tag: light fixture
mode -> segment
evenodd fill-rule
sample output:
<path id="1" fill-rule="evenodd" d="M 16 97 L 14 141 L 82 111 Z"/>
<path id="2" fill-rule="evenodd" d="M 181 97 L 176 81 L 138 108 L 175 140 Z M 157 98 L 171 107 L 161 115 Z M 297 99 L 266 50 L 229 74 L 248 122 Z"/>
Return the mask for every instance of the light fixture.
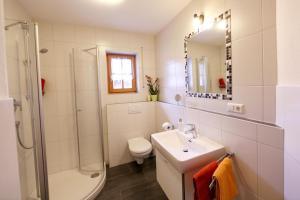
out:
<path id="1" fill-rule="evenodd" d="M 108 5 L 114 6 L 112 5 L 117 5 L 123 2 L 125 0 L 94 0 L 100 3 L 101 4 L 106 5 L 110 6 Z"/>
<path id="2" fill-rule="evenodd" d="M 199 32 L 202 24 L 204 23 L 204 15 L 202 14 L 198 16 L 198 14 L 194 14 L 193 23 L 193 25 L 195 32 Z"/>

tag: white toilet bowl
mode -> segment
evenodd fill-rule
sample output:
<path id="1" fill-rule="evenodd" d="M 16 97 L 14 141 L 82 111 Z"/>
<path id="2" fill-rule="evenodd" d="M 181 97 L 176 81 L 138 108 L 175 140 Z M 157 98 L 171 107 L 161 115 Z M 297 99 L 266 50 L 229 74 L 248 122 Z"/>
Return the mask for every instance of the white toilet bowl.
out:
<path id="1" fill-rule="evenodd" d="M 140 137 L 136 137 L 138 138 L 129 139 L 128 142 L 129 149 L 131 153 L 131 154 L 138 164 L 143 164 L 145 158 L 148 158 L 152 150 L 152 146 L 150 142 L 144 138 Z"/>

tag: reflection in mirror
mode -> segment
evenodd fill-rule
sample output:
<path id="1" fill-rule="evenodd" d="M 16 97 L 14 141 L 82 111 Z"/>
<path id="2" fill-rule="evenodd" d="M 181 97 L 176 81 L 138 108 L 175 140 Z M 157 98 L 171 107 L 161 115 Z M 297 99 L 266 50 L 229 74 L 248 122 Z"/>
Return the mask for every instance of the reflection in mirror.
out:
<path id="1" fill-rule="evenodd" d="M 216 26 L 211 29 L 206 30 L 196 35 L 190 39 L 187 45 L 188 53 L 188 66 L 187 66 L 189 77 L 189 84 L 188 82 L 189 91 L 197 93 L 219 93 L 226 94 L 226 87 L 224 84 L 220 84 L 220 80 L 225 80 L 226 73 L 225 62 L 225 29 L 217 28 Z M 225 83 L 225 81 L 222 82 Z"/>
<path id="2" fill-rule="evenodd" d="M 228 10 L 227 12 L 219 16 L 209 28 L 203 29 L 199 32 L 190 34 L 185 40 L 186 58 L 186 83 L 187 93 L 191 96 L 204 97 L 206 98 L 231 99 L 231 84 L 232 80 L 231 75 L 231 47 L 230 14 Z"/>

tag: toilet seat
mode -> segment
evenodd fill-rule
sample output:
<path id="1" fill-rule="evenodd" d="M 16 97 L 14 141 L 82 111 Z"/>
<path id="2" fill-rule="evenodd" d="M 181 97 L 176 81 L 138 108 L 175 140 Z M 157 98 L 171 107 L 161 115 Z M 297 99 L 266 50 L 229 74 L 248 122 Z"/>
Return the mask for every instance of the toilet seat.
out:
<path id="1" fill-rule="evenodd" d="M 135 138 L 128 140 L 129 149 L 132 153 L 137 154 L 142 154 L 151 152 L 152 148 L 152 146 L 150 142 L 144 138 L 140 137 L 136 138 Z"/>

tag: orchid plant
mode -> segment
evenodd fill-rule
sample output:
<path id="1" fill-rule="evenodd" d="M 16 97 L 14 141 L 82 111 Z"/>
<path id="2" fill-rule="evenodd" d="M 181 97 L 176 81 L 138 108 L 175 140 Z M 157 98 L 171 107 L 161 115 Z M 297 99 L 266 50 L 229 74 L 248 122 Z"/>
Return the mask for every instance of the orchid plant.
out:
<path id="1" fill-rule="evenodd" d="M 151 76 L 145 75 L 147 82 L 147 87 L 148 85 L 150 95 L 158 95 L 159 91 L 159 80 L 157 77 L 154 82 Z"/>

